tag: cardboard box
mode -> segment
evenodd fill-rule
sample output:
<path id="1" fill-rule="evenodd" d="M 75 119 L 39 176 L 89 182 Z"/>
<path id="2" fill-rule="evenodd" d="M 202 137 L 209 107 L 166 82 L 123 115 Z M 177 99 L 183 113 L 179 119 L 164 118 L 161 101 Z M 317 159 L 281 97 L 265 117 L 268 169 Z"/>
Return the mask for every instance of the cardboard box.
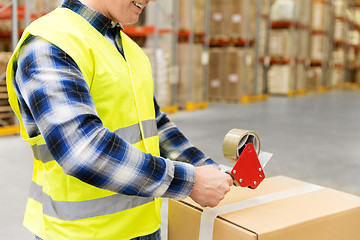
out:
<path id="1" fill-rule="evenodd" d="M 204 69 L 201 57 L 203 53 L 204 49 L 203 44 L 193 44 L 191 49 L 189 43 L 179 43 L 178 46 L 179 73 L 179 80 L 177 90 L 177 104 L 180 109 L 185 109 L 188 102 L 189 103 L 201 103 L 206 102 L 204 91 Z"/>
<path id="2" fill-rule="evenodd" d="M 345 49 L 343 48 L 335 48 L 332 52 L 332 63 L 335 65 L 344 65 L 345 63 Z"/>
<path id="3" fill-rule="evenodd" d="M 329 23 L 328 18 L 330 14 L 329 13 L 329 9 L 327 3 L 326 3 L 322 1 L 317 1 L 319 2 L 314 2 L 312 6 L 312 22 L 311 20 L 313 30 L 320 30 L 325 31 L 328 29 Z"/>
<path id="4" fill-rule="evenodd" d="M 256 14 L 256 2 L 249 0 L 228 0 L 224 1 L 225 7 L 224 18 L 225 16 L 225 25 L 228 29 L 227 35 L 235 39 L 254 39 L 255 32 Z"/>
<path id="5" fill-rule="evenodd" d="M 359 226 L 360 216 L 360 197 L 355 196 L 331 189 L 324 188 L 301 181 L 281 176 L 265 179 L 259 187 L 255 190 L 233 187 L 219 206 L 223 206 L 236 202 L 245 206 L 242 210 L 220 215 L 215 219 L 213 227 L 213 240 L 219 240 L 299 240 L 321 240 L 360 239 L 360 230 Z M 169 201 L 169 219 L 168 240 L 194 240 L 199 238 L 200 219 L 204 208 L 195 203 L 190 199 L 181 202 Z M 246 203 L 251 207 L 245 208 Z"/>
<path id="6" fill-rule="evenodd" d="M 223 64 L 225 60 L 225 54 L 226 48 L 216 47 L 214 48 L 210 48 L 209 52 L 208 85 L 208 95 L 209 99 L 214 100 L 220 100 L 224 99 L 225 94 L 224 91 L 224 68 Z"/>
<path id="7" fill-rule="evenodd" d="M 142 49 L 149 59 L 152 66 L 152 70 L 154 74 L 154 93 L 159 106 L 163 108 L 171 106 L 171 84 L 170 77 L 171 71 L 169 53 L 167 50 L 159 49 L 156 55 L 153 48 L 149 48 L 143 47 Z"/>
<path id="8" fill-rule="evenodd" d="M 305 64 L 296 64 L 296 77 L 295 86 L 295 90 L 307 90 L 307 86 L 306 69 L 304 65 Z"/>
<path id="9" fill-rule="evenodd" d="M 303 60 L 308 59 L 310 54 L 310 38 L 311 38 L 307 29 L 299 29 L 298 32 L 298 37 L 299 39 L 297 47 L 298 46 L 299 46 L 297 54 L 298 59 Z"/>
<path id="10" fill-rule="evenodd" d="M 294 33 L 292 37 L 292 33 L 290 29 L 273 29 L 270 31 L 269 48 L 269 54 L 271 57 L 278 58 L 289 58 L 294 56 L 295 52 L 295 48 L 293 47 L 294 41 L 293 36 L 298 33 Z"/>
<path id="11" fill-rule="evenodd" d="M 225 65 L 224 63 L 225 71 L 224 75 L 225 91 L 225 98 L 228 100 L 240 100 L 244 92 L 244 82 L 245 78 L 250 72 L 250 68 L 246 66 L 245 59 L 246 58 L 245 54 L 245 50 L 243 48 L 233 47 L 227 47 L 225 54 Z"/>
<path id="12" fill-rule="evenodd" d="M 227 26 L 224 24 L 226 23 L 225 18 L 226 16 L 224 15 L 225 11 L 225 7 L 229 0 L 213 0 L 211 1 L 210 12 L 210 37 L 213 38 L 223 38 L 227 36 L 228 30 Z"/>
<path id="13" fill-rule="evenodd" d="M 295 71 L 292 64 L 285 64 L 281 65 L 275 64 L 277 65 L 273 65 L 269 68 L 268 75 L 268 89 L 270 94 L 287 94 L 294 90 Z"/>
<path id="14" fill-rule="evenodd" d="M 331 78 L 330 85 L 335 87 L 344 82 L 345 78 L 345 69 L 342 67 L 333 67 L 331 70 Z"/>
<path id="15" fill-rule="evenodd" d="M 329 39 L 327 35 L 312 35 L 311 40 L 311 49 L 310 58 L 313 60 L 324 61 L 326 57 L 326 55 L 329 49 Z"/>
<path id="16" fill-rule="evenodd" d="M 322 85 L 323 77 L 323 71 L 322 67 L 316 66 L 314 67 L 310 67 L 310 68 L 307 73 L 308 89 L 311 91 L 315 91 L 319 90 Z"/>
<path id="17" fill-rule="evenodd" d="M 194 0 L 194 7 L 192 7 L 192 0 L 183 0 L 178 2 L 178 8 L 179 10 L 178 14 L 179 16 L 178 27 L 180 31 L 193 30 L 195 34 L 196 33 L 204 33 L 205 29 L 205 0 Z M 191 21 L 191 15 L 193 12 L 193 19 L 194 23 L 192 26 Z"/>
<path id="18" fill-rule="evenodd" d="M 344 41 L 345 39 L 345 21 L 339 19 L 335 19 L 334 30 L 334 40 L 337 41 Z"/>
<path id="19" fill-rule="evenodd" d="M 336 0 L 333 2 L 334 14 L 335 16 L 339 18 L 344 17 L 345 17 L 346 8 L 345 3 L 345 1 L 343 0 Z"/>

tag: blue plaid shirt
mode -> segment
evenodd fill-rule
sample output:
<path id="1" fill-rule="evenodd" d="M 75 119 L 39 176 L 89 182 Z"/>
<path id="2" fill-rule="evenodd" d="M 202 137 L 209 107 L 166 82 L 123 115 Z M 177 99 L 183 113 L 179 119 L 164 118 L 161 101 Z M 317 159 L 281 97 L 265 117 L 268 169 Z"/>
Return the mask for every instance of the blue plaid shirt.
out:
<path id="1" fill-rule="evenodd" d="M 54 158 L 63 169 L 66 174 L 73 176 L 89 184 L 118 193 L 148 197 L 165 197 L 177 199 L 182 199 L 189 195 L 195 182 L 195 175 L 194 166 L 210 164 L 216 164 L 191 144 L 159 108 L 154 98 L 154 101 L 160 145 L 161 158 L 140 151 L 103 126 L 97 112 L 87 84 L 77 65 L 67 54 L 54 45 L 39 37 L 29 36 L 25 41 L 20 49 L 18 59 L 14 61 L 15 77 L 14 87 L 16 91 L 20 107 L 21 114 L 26 130 L 30 137 L 35 137 L 42 134 Z M 118 33 L 121 29 L 120 25 L 116 24 L 106 17 L 75 0 L 65 0 L 62 7 L 68 8 L 80 15 L 102 34 L 122 53 L 121 40 Z"/>

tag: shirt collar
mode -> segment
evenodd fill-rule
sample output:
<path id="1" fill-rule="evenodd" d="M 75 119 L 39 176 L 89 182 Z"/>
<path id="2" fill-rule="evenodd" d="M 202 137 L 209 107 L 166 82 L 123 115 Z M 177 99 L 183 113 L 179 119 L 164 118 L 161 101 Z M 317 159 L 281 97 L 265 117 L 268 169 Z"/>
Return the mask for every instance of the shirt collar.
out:
<path id="1" fill-rule="evenodd" d="M 116 23 L 111 20 L 95 10 L 81 3 L 80 1 L 76 0 L 64 0 L 63 4 L 62 2 L 62 7 L 67 8 L 73 11 L 81 16 L 87 21 L 97 30 L 103 35 L 105 36 L 109 28 L 120 27 L 122 30 L 122 26 L 118 23 Z"/>

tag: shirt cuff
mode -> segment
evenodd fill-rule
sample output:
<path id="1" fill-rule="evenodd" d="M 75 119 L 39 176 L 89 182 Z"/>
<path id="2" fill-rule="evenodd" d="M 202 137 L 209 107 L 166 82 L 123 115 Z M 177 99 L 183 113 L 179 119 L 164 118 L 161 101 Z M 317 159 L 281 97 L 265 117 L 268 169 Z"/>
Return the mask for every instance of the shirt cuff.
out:
<path id="1" fill-rule="evenodd" d="M 193 165 L 186 163 L 175 161 L 167 160 L 172 162 L 174 167 L 173 169 L 173 173 L 168 173 L 173 176 L 172 180 L 167 190 L 164 194 L 163 197 L 178 200 L 184 199 L 189 196 L 194 186 L 195 182 L 195 168 Z"/>

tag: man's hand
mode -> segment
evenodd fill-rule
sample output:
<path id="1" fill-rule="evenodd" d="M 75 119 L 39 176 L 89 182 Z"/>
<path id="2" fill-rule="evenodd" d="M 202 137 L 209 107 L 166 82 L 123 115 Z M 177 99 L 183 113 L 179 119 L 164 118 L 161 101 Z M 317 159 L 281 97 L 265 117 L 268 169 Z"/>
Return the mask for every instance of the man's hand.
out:
<path id="1" fill-rule="evenodd" d="M 233 181 L 230 175 L 219 170 L 213 166 L 208 165 L 206 166 L 195 167 L 195 184 L 192 191 L 189 196 L 197 203 L 203 206 L 214 207 L 218 205 L 220 201 L 224 198 L 225 194 L 230 191 L 230 187 L 233 185 Z"/>

